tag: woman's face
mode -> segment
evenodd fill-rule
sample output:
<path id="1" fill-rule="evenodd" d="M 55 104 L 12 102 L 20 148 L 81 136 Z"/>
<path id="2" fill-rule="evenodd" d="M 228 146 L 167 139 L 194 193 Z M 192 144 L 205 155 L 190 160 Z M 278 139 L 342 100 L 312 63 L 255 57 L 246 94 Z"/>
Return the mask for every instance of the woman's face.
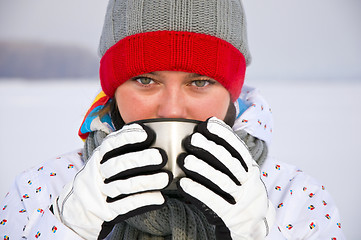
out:
<path id="1" fill-rule="evenodd" d="M 208 77 L 193 73 L 174 71 L 157 71 L 137 76 L 130 79 L 118 87 L 115 93 L 116 102 L 120 113 L 125 123 L 127 123 L 138 120 L 157 118 L 181 118 L 198 120 L 203 121 L 210 117 L 214 116 L 220 119 L 225 118 L 230 101 L 230 96 L 228 91 L 219 83 L 215 80 Z"/>

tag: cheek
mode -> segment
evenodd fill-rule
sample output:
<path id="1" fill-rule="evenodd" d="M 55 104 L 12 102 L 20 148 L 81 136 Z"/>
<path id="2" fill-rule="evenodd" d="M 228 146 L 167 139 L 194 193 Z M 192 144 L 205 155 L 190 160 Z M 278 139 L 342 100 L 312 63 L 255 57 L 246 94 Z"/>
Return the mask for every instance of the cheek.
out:
<path id="1" fill-rule="evenodd" d="M 117 104 L 119 112 L 125 123 L 127 123 L 143 119 L 154 118 L 155 107 L 151 100 L 145 100 L 143 95 L 141 96 L 134 94 L 134 91 L 128 91 L 125 89 L 119 87 L 115 93 L 116 99 Z"/>
<path id="2" fill-rule="evenodd" d="M 189 111 L 191 114 L 193 119 L 204 121 L 213 116 L 218 118 L 224 120 L 227 113 L 228 108 L 230 101 L 229 93 L 227 91 L 223 92 L 223 91 L 216 95 L 212 95 L 212 96 L 205 99 L 198 99 L 194 105 L 194 103 L 189 105 Z M 218 96 L 219 97 L 214 97 L 214 96 Z"/>

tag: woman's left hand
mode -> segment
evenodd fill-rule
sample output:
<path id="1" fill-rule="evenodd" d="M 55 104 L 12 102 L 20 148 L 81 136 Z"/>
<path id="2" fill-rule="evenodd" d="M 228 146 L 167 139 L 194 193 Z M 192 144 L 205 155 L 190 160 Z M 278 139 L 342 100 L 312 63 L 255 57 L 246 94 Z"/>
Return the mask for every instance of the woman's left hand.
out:
<path id="1" fill-rule="evenodd" d="M 267 235 L 275 217 L 275 211 L 268 199 L 267 192 L 264 184 L 260 177 L 260 172 L 259 167 L 252 157 L 245 143 L 233 132 L 231 128 L 222 121 L 213 117 L 198 125 L 195 131 L 192 135 L 185 139 L 184 144 L 187 153 L 179 155 L 178 164 L 186 174 L 178 183 L 178 188 L 183 195 L 187 198 L 204 213 L 210 223 L 216 225 L 216 233 L 217 239 L 263 239 Z"/>

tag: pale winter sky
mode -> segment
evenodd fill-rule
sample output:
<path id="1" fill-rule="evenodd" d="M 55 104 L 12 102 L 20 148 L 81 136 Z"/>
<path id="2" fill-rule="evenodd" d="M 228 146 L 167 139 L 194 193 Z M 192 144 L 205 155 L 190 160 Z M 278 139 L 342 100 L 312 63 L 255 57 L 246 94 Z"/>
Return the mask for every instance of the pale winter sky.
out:
<path id="1" fill-rule="evenodd" d="M 271 1 L 263 0 L 243 0 L 248 20 L 249 40 L 253 61 L 248 71 L 248 78 L 293 79 L 318 79 L 322 80 L 339 79 L 361 79 L 361 26 L 361 0 L 275 0 Z M 100 35 L 107 2 L 106 0 L 91 1 L 87 0 L 64 0 L 60 1 L 38 0 L 0 0 L 0 40 L 8 40 L 25 39 L 41 41 L 47 41 L 77 44 L 88 48 L 95 53 Z"/>

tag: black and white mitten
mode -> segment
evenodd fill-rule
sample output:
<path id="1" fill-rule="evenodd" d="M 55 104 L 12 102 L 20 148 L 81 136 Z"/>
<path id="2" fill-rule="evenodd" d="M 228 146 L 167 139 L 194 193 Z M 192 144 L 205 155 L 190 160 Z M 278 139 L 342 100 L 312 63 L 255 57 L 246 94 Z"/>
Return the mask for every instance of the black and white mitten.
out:
<path id="1" fill-rule="evenodd" d="M 155 148 L 149 148 L 155 138 L 155 133 L 148 127 L 137 124 L 126 125 L 118 131 L 108 135 L 99 147 L 95 149 L 93 154 L 87 163 L 77 174 L 71 183 L 66 186 L 54 204 L 54 214 L 68 227 L 85 239 L 101 239 L 107 236 L 115 224 L 133 216 L 162 207 L 166 201 L 160 191 L 168 186 L 172 180 L 172 174 L 168 171 L 162 170 L 167 160 L 166 154 L 163 150 Z"/>
<path id="2" fill-rule="evenodd" d="M 178 187 L 181 193 L 187 197 L 191 202 L 202 210 L 210 223 L 216 225 L 216 233 L 217 239 L 231 239 L 235 240 L 246 239 L 264 239 L 267 234 L 275 218 L 275 210 L 268 198 L 266 189 L 264 184 L 260 177 L 260 171 L 259 167 L 252 157 L 247 147 L 241 139 L 233 132 L 231 128 L 222 121 L 213 117 L 202 123 L 197 126 L 195 131 L 192 135 L 185 139 L 184 144 L 187 153 L 179 156 L 178 163 L 186 175 L 178 183 Z"/>

